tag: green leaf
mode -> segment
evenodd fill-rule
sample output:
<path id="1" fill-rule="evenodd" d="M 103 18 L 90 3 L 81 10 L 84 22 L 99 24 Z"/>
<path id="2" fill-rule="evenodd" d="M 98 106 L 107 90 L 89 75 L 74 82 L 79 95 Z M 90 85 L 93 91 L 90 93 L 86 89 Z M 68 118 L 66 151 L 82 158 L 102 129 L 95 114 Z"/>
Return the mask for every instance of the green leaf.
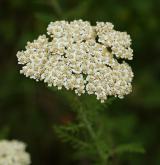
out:
<path id="1" fill-rule="evenodd" d="M 123 144 L 118 146 L 114 151 L 114 153 L 118 154 L 122 154 L 127 152 L 134 153 L 143 153 L 141 154 L 145 153 L 145 151 L 142 145 L 134 143 L 130 143 L 132 144 Z"/>

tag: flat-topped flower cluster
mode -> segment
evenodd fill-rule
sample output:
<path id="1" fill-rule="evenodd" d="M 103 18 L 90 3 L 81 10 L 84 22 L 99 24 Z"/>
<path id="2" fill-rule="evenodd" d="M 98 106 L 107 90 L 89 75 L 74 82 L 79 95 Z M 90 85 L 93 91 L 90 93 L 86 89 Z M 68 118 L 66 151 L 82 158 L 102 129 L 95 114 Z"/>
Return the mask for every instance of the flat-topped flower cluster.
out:
<path id="1" fill-rule="evenodd" d="M 0 165 L 29 165 L 31 163 L 30 156 L 25 150 L 26 146 L 23 142 L 20 142 L 16 140 L 9 141 L 7 140 L 1 140 L 0 143 Z"/>
<path id="2" fill-rule="evenodd" d="M 68 90 L 74 90 L 79 95 L 84 93 L 93 94 L 102 102 L 106 100 L 108 96 L 113 96 L 121 98 L 131 92 L 132 88 L 131 81 L 132 83 L 133 73 L 131 67 L 124 61 L 121 62 L 117 59 L 132 60 L 133 54 L 133 50 L 130 48 L 131 42 L 130 36 L 125 32 L 120 32 L 113 29 L 114 27 L 112 23 L 97 22 L 96 26 L 92 26 L 88 21 L 76 20 L 71 22 L 61 21 L 52 22 L 48 25 L 47 32 L 48 36 L 44 35 L 39 36 L 38 39 L 32 42 L 28 42 L 25 51 L 20 51 L 17 53 L 18 63 L 23 65 L 20 72 L 26 76 L 38 80 L 36 81 L 42 80 L 50 86 L 56 86 L 60 90 L 63 86 Z"/>

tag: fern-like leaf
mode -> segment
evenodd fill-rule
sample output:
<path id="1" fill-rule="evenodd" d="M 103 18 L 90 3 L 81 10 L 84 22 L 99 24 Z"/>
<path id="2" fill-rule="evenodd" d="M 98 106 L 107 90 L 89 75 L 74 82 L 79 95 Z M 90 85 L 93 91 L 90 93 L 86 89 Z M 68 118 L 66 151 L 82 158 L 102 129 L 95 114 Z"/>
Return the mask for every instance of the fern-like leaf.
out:
<path id="1" fill-rule="evenodd" d="M 134 143 L 130 143 L 132 144 L 125 144 L 119 145 L 115 150 L 114 148 L 114 153 L 118 154 L 122 154 L 127 152 L 134 153 L 141 153 L 141 154 L 145 153 L 145 151 L 142 145 Z"/>

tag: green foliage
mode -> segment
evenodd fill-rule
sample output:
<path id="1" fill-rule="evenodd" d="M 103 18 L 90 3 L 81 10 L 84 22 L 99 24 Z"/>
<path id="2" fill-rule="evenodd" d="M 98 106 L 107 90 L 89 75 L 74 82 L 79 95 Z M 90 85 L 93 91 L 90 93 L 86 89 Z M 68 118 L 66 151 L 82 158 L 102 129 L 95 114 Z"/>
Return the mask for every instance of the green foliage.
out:
<path id="1" fill-rule="evenodd" d="M 111 123 L 113 122 L 107 121 L 107 115 L 105 112 L 107 107 L 107 103 L 110 104 L 113 102 L 114 98 L 108 99 L 106 103 L 102 104 L 98 101 L 97 101 L 95 97 L 89 96 L 85 96 L 78 97 L 73 92 L 65 91 L 61 91 L 59 95 L 65 97 L 65 98 L 70 106 L 72 111 L 75 112 L 76 116 L 74 123 L 70 123 L 65 125 L 59 126 L 58 125 L 54 127 L 57 134 L 64 142 L 69 142 L 76 151 L 74 158 L 81 159 L 85 159 L 83 158 L 89 159 L 92 164 L 106 165 L 110 157 L 112 157 L 116 154 L 117 155 L 130 152 L 133 153 L 144 153 L 144 148 L 136 143 L 126 144 L 118 144 L 115 148 L 114 145 L 115 141 L 109 140 L 114 138 L 111 132 L 114 127 Z M 52 89 L 56 92 L 58 90 Z M 111 122 L 109 124 L 107 122 Z"/>
<path id="2" fill-rule="evenodd" d="M 120 145 L 114 149 L 114 153 L 117 154 L 122 154 L 127 152 L 134 153 L 140 153 L 144 154 L 145 152 L 144 148 L 142 147 L 143 146 L 136 143 L 132 143 L 130 144 L 124 144 Z"/>

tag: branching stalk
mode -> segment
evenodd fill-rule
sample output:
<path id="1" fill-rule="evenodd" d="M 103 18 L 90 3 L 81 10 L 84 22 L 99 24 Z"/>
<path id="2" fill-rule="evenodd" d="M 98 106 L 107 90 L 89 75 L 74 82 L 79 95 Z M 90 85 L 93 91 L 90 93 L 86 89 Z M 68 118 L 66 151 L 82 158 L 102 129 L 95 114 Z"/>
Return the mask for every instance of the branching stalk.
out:
<path id="1" fill-rule="evenodd" d="M 102 163 L 99 165 L 107 165 L 107 158 L 108 158 L 107 154 L 103 152 L 104 151 L 100 148 L 99 144 L 99 140 L 97 138 L 96 133 L 92 126 L 92 124 L 88 119 L 87 113 L 86 112 L 86 108 L 85 110 L 82 104 L 80 104 L 81 106 L 78 112 L 76 112 L 81 114 L 79 115 L 83 118 L 80 120 L 82 120 L 86 127 L 86 129 L 87 129 L 91 139 L 92 139 L 92 140 L 97 151 L 98 156 L 99 154 L 100 161 L 98 162 Z"/>

